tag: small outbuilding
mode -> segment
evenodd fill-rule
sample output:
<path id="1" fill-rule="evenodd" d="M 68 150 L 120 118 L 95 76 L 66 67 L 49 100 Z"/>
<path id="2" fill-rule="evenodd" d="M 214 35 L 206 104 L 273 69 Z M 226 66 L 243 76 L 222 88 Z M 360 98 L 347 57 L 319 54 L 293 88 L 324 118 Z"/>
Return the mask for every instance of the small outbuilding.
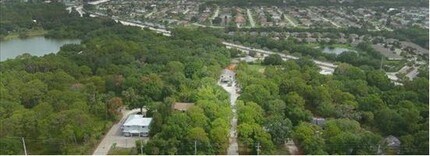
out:
<path id="1" fill-rule="evenodd" d="M 194 106 L 194 103 L 184 103 L 176 102 L 178 103 L 174 103 L 172 106 L 173 109 L 176 110 L 184 112 L 186 111 L 193 106 Z"/>
<path id="2" fill-rule="evenodd" d="M 313 117 L 311 123 L 315 124 L 316 125 L 321 126 L 325 125 L 326 121 L 326 119 L 324 118 Z"/>
<path id="3" fill-rule="evenodd" d="M 391 135 L 383 139 L 382 146 L 381 145 L 378 149 L 378 154 L 384 154 L 395 155 L 400 154 L 401 141 L 396 137 Z"/>

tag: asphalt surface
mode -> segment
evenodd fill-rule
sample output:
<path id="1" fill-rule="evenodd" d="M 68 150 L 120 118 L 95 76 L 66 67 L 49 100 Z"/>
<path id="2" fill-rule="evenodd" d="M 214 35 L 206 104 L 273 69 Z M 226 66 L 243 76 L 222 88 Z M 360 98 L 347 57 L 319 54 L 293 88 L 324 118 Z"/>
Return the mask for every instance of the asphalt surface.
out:
<path id="1" fill-rule="evenodd" d="M 126 137 L 122 136 L 120 128 L 123 123 L 127 118 L 130 114 L 134 114 L 140 111 L 140 109 L 135 109 L 131 110 L 126 110 L 122 111 L 123 116 L 119 123 L 114 124 L 105 136 L 93 153 L 93 155 L 107 155 L 111 147 L 115 144 L 115 147 L 130 148 L 135 147 L 135 141 L 138 140 L 142 140 L 142 138 L 145 142 L 148 138 L 134 137 Z"/>
<path id="2" fill-rule="evenodd" d="M 233 83 L 231 87 L 228 87 L 227 83 L 218 83 L 222 88 L 228 92 L 230 96 L 230 100 L 231 108 L 233 113 L 233 117 L 230 122 L 231 126 L 229 133 L 229 146 L 227 151 L 227 155 L 236 155 L 240 154 L 238 152 L 237 133 L 237 129 L 236 131 L 237 125 L 237 115 L 235 103 L 237 99 L 239 96 L 236 91 L 236 83 Z"/>
<path id="3" fill-rule="evenodd" d="M 286 55 L 286 54 L 269 51 L 261 49 L 258 49 L 247 47 L 240 45 L 235 44 L 227 42 L 222 42 L 224 45 L 232 47 L 239 49 L 248 50 L 248 51 L 252 50 L 260 53 L 269 54 L 277 54 L 284 58 L 291 59 L 298 59 L 300 58 L 290 55 Z M 315 64 L 316 64 L 321 67 L 321 66 L 334 69 L 338 66 L 332 63 L 319 61 L 317 60 L 313 60 Z"/>

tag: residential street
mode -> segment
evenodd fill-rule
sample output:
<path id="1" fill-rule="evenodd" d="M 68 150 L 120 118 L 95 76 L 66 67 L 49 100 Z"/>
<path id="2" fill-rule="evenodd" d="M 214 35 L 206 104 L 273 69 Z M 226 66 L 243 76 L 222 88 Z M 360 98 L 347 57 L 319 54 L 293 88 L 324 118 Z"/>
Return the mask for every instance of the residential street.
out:
<path id="1" fill-rule="evenodd" d="M 236 155 L 240 154 L 238 152 L 237 133 L 237 129 L 236 131 L 237 125 L 237 115 L 235 103 L 237 99 L 239 96 L 236 91 L 236 83 L 233 83 L 231 87 L 230 86 L 229 88 L 227 83 L 218 83 L 218 85 L 222 86 L 224 90 L 226 90 L 230 95 L 230 100 L 231 108 L 233 113 L 233 117 L 231 121 L 230 135 L 230 139 L 229 140 L 230 144 L 228 148 L 227 155 Z"/>
<path id="2" fill-rule="evenodd" d="M 297 23 L 296 25 L 286 14 L 284 14 L 284 18 L 294 27 L 297 27 Z"/>
<path id="3" fill-rule="evenodd" d="M 247 8 L 247 15 L 249 19 L 251 26 L 253 29 L 255 27 L 255 23 L 251 13 L 249 8 L 248 10 Z"/>
<path id="4" fill-rule="evenodd" d="M 270 54 L 278 54 L 282 57 L 289 59 L 298 59 L 300 58 L 291 55 L 287 55 L 282 53 L 270 51 L 265 50 L 261 49 L 257 49 L 249 47 L 247 47 L 240 45 L 227 42 L 222 42 L 222 44 L 239 49 L 248 50 L 246 51 L 251 51 L 251 50 L 259 53 Z M 319 66 L 323 66 L 334 69 L 337 68 L 337 65 L 333 64 L 334 63 L 325 62 L 314 60 L 313 61 Z"/>
<path id="5" fill-rule="evenodd" d="M 281 10 L 277 9 L 279 10 L 277 10 L 279 14 L 284 16 L 284 17 L 293 27 L 297 27 L 297 24 L 294 23 L 287 15 L 288 14 L 283 14 Z"/>

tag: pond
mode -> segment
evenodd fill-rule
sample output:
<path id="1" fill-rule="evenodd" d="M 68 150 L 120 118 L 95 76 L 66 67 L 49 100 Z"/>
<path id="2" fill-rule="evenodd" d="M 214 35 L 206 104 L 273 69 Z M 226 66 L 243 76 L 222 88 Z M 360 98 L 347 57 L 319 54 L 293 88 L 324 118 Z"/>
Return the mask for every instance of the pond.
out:
<path id="1" fill-rule="evenodd" d="M 345 48 L 334 47 L 336 48 L 325 47 L 322 52 L 325 53 L 334 54 L 338 55 L 344 52 L 349 51 L 353 51 L 353 50 Z"/>
<path id="2" fill-rule="evenodd" d="M 66 44 L 80 44 L 81 41 L 78 39 L 49 39 L 42 36 L 37 36 L 39 37 L 33 37 L 25 39 L 15 39 L 3 41 L 0 41 L 0 61 L 3 61 L 8 59 L 12 59 L 19 55 L 21 55 L 25 53 L 28 53 L 35 56 L 42 56 L 46 54 L 53 53 L 57 53 L 60 49 L 60 47 Z"/>

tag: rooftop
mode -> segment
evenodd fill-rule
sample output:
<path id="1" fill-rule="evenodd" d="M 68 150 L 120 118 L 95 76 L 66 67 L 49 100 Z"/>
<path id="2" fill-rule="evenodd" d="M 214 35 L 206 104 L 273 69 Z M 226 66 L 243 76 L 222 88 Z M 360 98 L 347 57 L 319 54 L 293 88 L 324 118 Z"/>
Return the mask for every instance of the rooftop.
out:
<path id="1" fill-rule="evenodd" d="M 130 115 L 124 123 L 123 126 L 149 126 L 152 120 L 152 118 L 147 118 L 142 116 L 144 115 L 132 114 L 134 115 Z"/>
<path id="2" fill-rule="evenodd" d="M 173 104 L 173 109 L 182 111 L 186 111 L 187 110 L 193 106 L 194 106 L 194 103 L 182 103 L 178 102 Z"/>

